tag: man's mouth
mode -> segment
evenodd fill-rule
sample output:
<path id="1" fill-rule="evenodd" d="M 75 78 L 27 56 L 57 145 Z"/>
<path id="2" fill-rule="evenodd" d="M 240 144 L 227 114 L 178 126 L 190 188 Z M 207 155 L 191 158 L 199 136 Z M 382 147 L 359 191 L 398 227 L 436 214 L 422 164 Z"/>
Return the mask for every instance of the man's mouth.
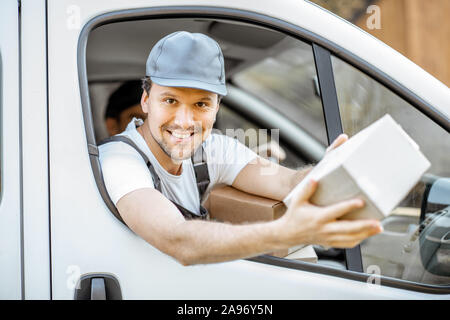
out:
<path id="1" fill-rule="evenodd" d="M 166 130 L 176 142 L 185 142 L 190 141 L 195 132 L 186 132 L 174 131 Z"/>

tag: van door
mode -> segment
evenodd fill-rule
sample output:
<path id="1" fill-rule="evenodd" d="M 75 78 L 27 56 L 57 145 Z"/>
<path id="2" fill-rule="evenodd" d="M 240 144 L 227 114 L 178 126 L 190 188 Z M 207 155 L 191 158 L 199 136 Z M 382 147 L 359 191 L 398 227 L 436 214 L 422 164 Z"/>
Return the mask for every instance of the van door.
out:
<path id="1" fill-rule="evenodd" d="M 416 292 L 384 287 L 373 290 L 365 282 L 342 277 L 343 272 L 333 271 L 323 274 L 312 271 L 300 263 L 297 268 L 286 268 L 281 261 L 279 265 L 248 260 L 184 267 L 170 257 L 162 253 L 134 234 L 111 214 L 101 196 L 97 187 L 90 162 L 84 122 L 84 117 L 80 95 L 86 95 L 87 84 L 80 70 L 85 62 L 77 54 L 82 38 L 82 30 L 92 18 L 110 12 L 140 8 L 142 16 L 152 15 L 151 9 L 158 10 L 159 18 L 170 12 L 204 13 L 205 7 L 211 8 L 211 1 L 156 1 L 120 0 L 112 2 L 105 0 L 80 0 L 75 3 L 71 0 L 48 0 L 48 38 L 49 130 L 52 294 L 53 299 L 73 299 L 76 292 L 80 292 L 83 299 L 99 297 L 107 298 L 146 299 L 290 299 L 313 298 L 327 299 L 370 298 L 406 298 L 424 296 Z M 288 1 L 281 6 L 273 6 L 271 1 L 260 1 L 258 11 L 283 20 L 288 13 L 293 15 L 300 10 Z M 255 9 L 249 4 L 234 0 L 214 1 L 215 7 L 225 8 L 234 15 L 239 8 L 241 17 Z M 107 15 L 102 17 L 103 21 L 109 19 Z M 79 277 L 88 281 L 78 282 Z M 296 21 L 292 15 L 289 20 Z M 328 269 L 324 267 L 315 270 Z"/>
<path id="2" fill-rule="evenodd" d="M 22 254 L 21 235 L 21 217 L 22 213 L 21 202 L 21 163 L 20 150 L 21 146 L 20 137 L 19 70 L 19 8 L 16 0 L 2 1 L 0 13 L 0 120 L 0 199 L 0 264 L 1 268 L 0 277 L 0 299 L 22 299 L 22 269 L 21 258 Z"/>
<path id="3" fill-rule="evenodd" d="M 46 35 L 46 0 L 24 0 L 20 2 L 21 64 L 21 103 L 22 177 L 23 229 L 24 299 L 50 299 L 50 252 L 48 158 L 47 92 Z"/>

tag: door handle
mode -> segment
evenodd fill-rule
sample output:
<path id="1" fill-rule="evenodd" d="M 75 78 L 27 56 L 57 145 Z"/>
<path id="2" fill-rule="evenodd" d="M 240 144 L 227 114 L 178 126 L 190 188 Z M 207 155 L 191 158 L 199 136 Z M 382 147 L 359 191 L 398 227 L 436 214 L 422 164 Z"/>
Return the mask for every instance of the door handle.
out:
<path id="1" fill-rule="evenodd" d="M 104 273 L 92 273 L 90 274 L 86 274 L 80 277 L 80 278 L 75 289 L 74 298 L 76 300 L 122 300 L 122 297 L 120 285 L 117 279 L 113 275 Z"/>
<path id="2" fill-rule="evenodd" d="M 106 300 L 106 293 L 105 282 L 104 278 L 92 278 L 91 281 L 91 299 L 89 300 Z"/>

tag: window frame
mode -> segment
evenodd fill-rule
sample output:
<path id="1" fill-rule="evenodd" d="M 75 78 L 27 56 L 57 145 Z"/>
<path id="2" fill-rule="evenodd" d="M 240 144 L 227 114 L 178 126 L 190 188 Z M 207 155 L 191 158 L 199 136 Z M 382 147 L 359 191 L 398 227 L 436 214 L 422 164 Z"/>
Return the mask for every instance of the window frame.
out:
<path id="1" fill-rule="evenodd" d="M 314 43 L 313 46 L 313 50 L 317 73 L 319 86 L 321 94 L 322 105 L 324 110 L 325 125 L 327 130 L 328 144 L 330 145 L 343 131 L 342 123 L 340 115 L 339 105 L 332 64 L 330 51 Z M 356 247 L 344 250 L 347 269 L 358 272 L 364 272 L 360 245 L 357 245 Z"/>
<path id="2" fill-rule="evenodd" d="M 448 119 L 435 108 L 386 74 L 345 49 L 328 40 L 305 29 L 288 22 L 262 14 L 238 9 L 223 8 L 206 6 L 166 6 L 160 7 L 131 9 L 108 12 L 94 17 L 86 23 L 80 33 L 77 51 L 77 62 L 83 118 L 85 127 L 87 144 L 91 165 L 98 189 L 111 211 L 112 201 L 109 205 L 105 199 L 109 198 L 102 178 L 98 155 L 98 150 L 95 137 L 89 96 L 86 63 L 86 49 L 89 35 L 94 29 L 107 24 L 135 20 L 146 20 L 166 18 L 193 18 L 220 19 L 244 22 L 265 27 L 285 34 L 316 47 L 314 58 L 317 64 L 317 54 L 329 59 L 332 54 L 355 67 L 373 79 L 382 84 L 423 113 L 448 132 L 450 132 L 450 124 Z M 352 270 L 348 267 L 358 269 L 360 263 L 362 269 L 361 254 L 359 247 L 346 254 L 348 270 L 341 270 L 326 266 L 290 260 L 267 255 L 262 255 L 245 260 L 294 269 L 339 277 L 352 280 L 368 282 L 373 275 L 366 274 L 358 270 Z M 434 294 L 450 294 L 450 286 L 441 286 L 424 284 L 398 279 L 380 276 L 381 285 L 396 288 Z M 329 79 L 334 77 L 332 69 L 316 67 L 317 77 L 322 79 L 322 85 L 332 99 L 338 97 L 334 87 L 334 94 L 326 83 L 330 83 Z M 325 120 L 329 139 L 342 132 L 339 113 L 339 125 L 335 115 Z M 327 105 L 323 104 L 324 114 L 336 112 L 327 101 Z M 329 129 L 333 124 L 333 129 Z"/>

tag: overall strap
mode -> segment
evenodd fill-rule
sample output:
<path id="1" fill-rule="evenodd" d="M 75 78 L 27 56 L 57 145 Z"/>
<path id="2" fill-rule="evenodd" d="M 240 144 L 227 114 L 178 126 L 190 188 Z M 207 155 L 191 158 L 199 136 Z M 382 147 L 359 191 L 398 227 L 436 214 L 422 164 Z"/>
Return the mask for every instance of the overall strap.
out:
<path id="1" fill-rule="evenodd" d="M 144 160 L 151 174 L 155 188 L 156 189 L 161 192 L 161 185 L 159 177 L 157 174 L 150 161 L 143 151 L 142 152 L 139 148 L 132 140 L 125 136 L 116 135 L 105 139 L 101 142 L 98 144 L 101 145 L 111 142 L 123 142 L 129 145 L 135 149 L 141 156 Z"/>
<path id="2" fill-rule="evenodd" d="M 202 145 L 195 152 L 191 159 L 192 159 L 199 195 L 200 202 L 210 182 L 206 159 L 206 154 Z M 143 158 L 151 174 L 155 188 L 162 193 L 160 179 L 148 158 L 131 139 L 125 136 L 116 135 L 103 140 L 99 145 L 105 144 L 111 142 L 123 142 L 134 148 Z M 183 215 L 186 219 L 207 219 L 208 211 L 200 203 L 200 214 L 194 213 L 175 202 L 171 200 Z"/>
<path id="3" fill-rule="evenodd" d="M 210 182 L 209 171 L 208 172 L 206 153 L 204 149 L 203 144 L 202 146 L 197 148 L 193 156 L 191 157 L 195 174 L 199 196 L 200 202 Z"/>

